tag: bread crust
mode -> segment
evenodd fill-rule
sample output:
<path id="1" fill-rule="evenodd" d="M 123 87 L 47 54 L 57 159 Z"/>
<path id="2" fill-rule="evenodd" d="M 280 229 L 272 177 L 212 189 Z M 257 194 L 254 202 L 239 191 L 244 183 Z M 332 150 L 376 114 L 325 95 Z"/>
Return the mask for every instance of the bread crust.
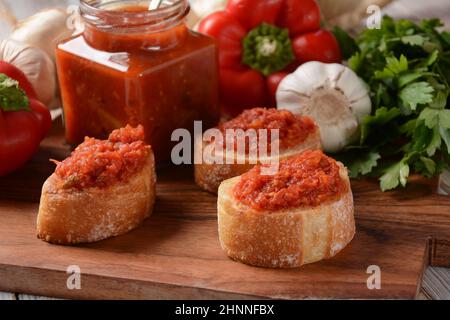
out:
<path id="1" fill-rule="evenodd" d="M 60 178 L 55 174 L 49 177 L 43 185 L 37 223 L 37 238 L 52 243 L 66 245 L 95 242 L 126 233 L 135 228 L 151 215 L 155 200 L 156 186 L 155 159 L 151 151 L 148 159 L 143 169 L 126 181 L 117 183 L 106 188 L 89 188 L 85 190 L 59 188 Z"/>
<path id="2" fill-rule="evenodd" d="M 221 182 L 234 177 L 239 176 L 247 172 L 261 162 L 256 159 L 252 159 L 252 161 L 248 161 L 244 164 L 238 164 L 238 158 L 237 154 L 231 162 L 233 163 L 228 164 L 224 155 L 224 159 L 223 164 L 208 164 L 204 162 L 201 164 L 195 164 L 194 169 L 194 173 L 196 184 L 206 191 L 217 194 Z M 296 156 L 308 150 L 322 150 L 320 132 L 317 128 L 313 133 L 310 134 L 304 142 L 292 148 L 283 151 L 279 156 L 280 161 L 293 156 Z M 203 143 L 203 148 L 207 145 L 200 139 L 196 141 L 197 147 Z M 273 160 L 269 156 L 268 160 Z"/>
<path id="3" fill-rule="evenodd" d="M 355 233 L 353 198 L 347 171 L 343 165 L 339 162 L 341 178 L 347 187 L 347 191 L 341 194 L 338 198 L 315 207 L 291 208 L 273 212 L 255 210 L 238 202 L 232 194 L 232 190 L 241 177 L 236 177 L 225 181 L 219 186 L 218 207 L 218 222 L 220 243 L 227 255 L 233 259 L 251 265 L 272 268 L 293 268 L 333 257 L 338 253 L 352 240 Z"/>

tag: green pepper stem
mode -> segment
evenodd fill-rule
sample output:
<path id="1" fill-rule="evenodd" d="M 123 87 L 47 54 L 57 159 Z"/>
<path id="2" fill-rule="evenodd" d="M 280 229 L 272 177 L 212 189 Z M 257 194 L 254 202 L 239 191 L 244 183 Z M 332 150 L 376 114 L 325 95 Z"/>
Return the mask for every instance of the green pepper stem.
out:
<path id="1" fill-rule="evenodd" d="M 19 86 L 19 82 L 7 76 L 6 74 L 0 73 L 0 109 L 4 111 L 31 111 L 28 98 L 23 90 Z"/>
<path id="2" fill-rule="evenodd" d="M 287 67 L 295 58 L 293 51 L 288 29 L 280 28 L 263 22 L 262 24 L 250 31 L 243 40 L 243 54 L 242 63 L 260 72 L 264 75 L 267 76 L 275 72 L 280 71 Z"/>

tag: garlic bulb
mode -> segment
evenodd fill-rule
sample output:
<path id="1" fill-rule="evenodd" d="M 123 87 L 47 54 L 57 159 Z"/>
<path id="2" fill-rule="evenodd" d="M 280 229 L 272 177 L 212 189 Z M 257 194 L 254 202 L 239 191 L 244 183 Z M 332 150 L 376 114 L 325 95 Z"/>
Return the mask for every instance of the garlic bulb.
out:
<path id="1" fill-rule="evenodd" d="M 360 125 L 364 117 L 370 114 L 372 107 L 368 89 L 365 83 L 348 67 L 338 64 L 327 64 L 319 62 L 308 62 L 299 67 L 295 72 L 289 75 L 281 82 L 277 91 L 277 108 L 289 110 L 295 114 L 307 115 L 315 120 L 320 129 L 323 147 L 326 152 L 339 152 L 346 146 L 354 142 L 358 137 Z"/>
<path id="2" fill-rule="evenodd" d="M 19 42 L 22 42 L 41 49 L 44 51 L 53 59 L 55 58 L 55 52 L 56 46 L 59 41 L 72 35 L 73 30 L 68 28 L 69 15 L 66 11 L 55 8 L 43 10 L 18 23 L 10 38 Z"/>
<path id="3" fill-rule="evenodd" d="M 38 99 L 48 106 L 55 96 L 56 86 L 56 73 L 54 63 L 46 53 L 40 49 L 12 40 L 4 40 L 0 42 L 0 59 L 14 65 L 24 73 L 33 86 L 38 96 Z"/>

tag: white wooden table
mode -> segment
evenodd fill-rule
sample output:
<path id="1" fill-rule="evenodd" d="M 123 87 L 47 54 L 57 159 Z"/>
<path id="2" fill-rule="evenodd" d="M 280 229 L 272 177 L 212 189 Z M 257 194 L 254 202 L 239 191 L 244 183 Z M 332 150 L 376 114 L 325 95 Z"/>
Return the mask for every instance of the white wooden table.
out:
<path id="1" fill-rule="evenodd" d="M 424 18 L 439 17 L 446 23 L 446 28 L 450 28 L 450 0 L 430 0 L 424 1 L 402 0 L 396 0 L 384 10 L 393 17 L 400 18 L 419 19 Z M 429 267 L 425 272 L 423 279 L 422 288 L 420 292 L 419 299 L 443 299 L 450 300 L 450 269 L 442 268 L 433 268 Z M 77 3 L 78 0 L 1 0 L 9 4 L 12 10 L 19 18 L 23 18 L 35 11 L 49 6 L 56 5 L 63 7 L 68 4 Z M 49 299 L 51 298 L 39 297 L 16 293 L 6 293 L 0 292 L 0 300 L 30 300 Z M 3 22 L 0 17 L 0 39 L 4 36 L 7 31 L 4 20 Z"/>

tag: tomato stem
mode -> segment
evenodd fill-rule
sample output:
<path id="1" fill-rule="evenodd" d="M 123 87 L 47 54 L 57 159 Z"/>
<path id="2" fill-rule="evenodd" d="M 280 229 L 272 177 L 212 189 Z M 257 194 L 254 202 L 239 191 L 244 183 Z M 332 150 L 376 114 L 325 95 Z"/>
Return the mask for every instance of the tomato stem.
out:
<path id="1" fill-rule="evenodd" d="M 243 40 L 243 63 L 267 76 L 275 72 L 282 70 L 295 60 L 288 29 L 280 28 L 263 22 L 262 24 L 250 31 Z"/>

